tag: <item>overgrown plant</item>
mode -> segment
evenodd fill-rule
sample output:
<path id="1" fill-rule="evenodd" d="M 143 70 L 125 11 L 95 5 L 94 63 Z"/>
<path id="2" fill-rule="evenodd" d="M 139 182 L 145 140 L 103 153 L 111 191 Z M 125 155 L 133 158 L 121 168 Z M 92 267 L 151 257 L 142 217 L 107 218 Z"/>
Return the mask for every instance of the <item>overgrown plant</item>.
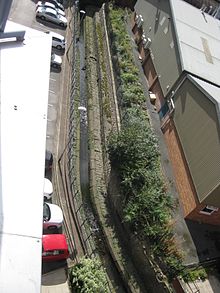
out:
<path id="1" fill-rule="evenodd" d="M 100 261 L 96 258 L 90 259 L 92 258 L 82 258 L 80 262 L 73 266 L 69 271 L 69 278 L 72 290 L 72 292 L 77 293 L 105 293 L 109 292 L 107 285 L 107 281 L 105 272 L 101 266 L 101 265 Z"/>
<path id="2" fill-rule="evenodd" d="M 119 83 L 122 94 L 121 96 L 122 102 L 122 107 L 130 107 L 134 104 L 138 104 L 141 105 L 145 100 L 142 88 L 138 78 L 138 71 L 134 63 L 132 51 L 130 43 L 130 39 L 127 33 L 126 28 L 124 24 L 124 11 L 121 9 L 110 9 L 110 18 L 112 29 L 111 37 L 113 42 L 113 51 L 117 58 L 117 72 L 119 76 Z"/>
<path id="3" fill-rule="evenodd" d="M 160 157 L 157 140 L 150 126 L 146 113 L 142 108 L 145 99 L 142 88 L 137 75 L 137 69 L 134 64 L 131 45 L 129 40 L 124 21 L 124 10 L 110 5 L 109 17 L 112 25 L 112 37 L 114 52 L 117 56 L 118 64 L 117 70 L 118 78 L 120 83 L 123 112 L 122 127 L 120 133 L 112 135 L 109 141 L 108 151 L 111 163 L 118 172 L 121 180 L 121 192 L 123 195 L 123 202 L 124 220 L 129 223 L 136 235 L 142 240 L 146 240 L 151 248 L 151 252 L 158 260 L 169 279 L 175 278 L 176 276 L 186 272 L 182 262 L 182 255 L 178 248 L 174 235 L 172 221 L 172 211 L 174 204 L 171 197 L 167 192 L 160 167 Z"/>

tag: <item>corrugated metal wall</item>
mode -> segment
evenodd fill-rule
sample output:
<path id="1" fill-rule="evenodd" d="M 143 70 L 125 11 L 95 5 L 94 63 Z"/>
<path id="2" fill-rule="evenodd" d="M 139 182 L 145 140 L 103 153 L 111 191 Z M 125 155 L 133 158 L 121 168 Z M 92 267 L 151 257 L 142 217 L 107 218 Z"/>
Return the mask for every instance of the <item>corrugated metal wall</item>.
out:
<path id="1" fill-rule="evenodd" d="M 215 189 L 220 182 L 220 133 L 217 115 L 215 105 L 195 86 L 187 79 L 178 91 L 174 99 L 175 106 L 174 119 L 175 124 L 184 152 L 197 192 L 200 202 L 202 202 L 209 193 L 210 200 Z M 218 205 L 220 208 L 220 198 L 219 196 Z M 206 202 L 211 204 L 207 197 Z"/>

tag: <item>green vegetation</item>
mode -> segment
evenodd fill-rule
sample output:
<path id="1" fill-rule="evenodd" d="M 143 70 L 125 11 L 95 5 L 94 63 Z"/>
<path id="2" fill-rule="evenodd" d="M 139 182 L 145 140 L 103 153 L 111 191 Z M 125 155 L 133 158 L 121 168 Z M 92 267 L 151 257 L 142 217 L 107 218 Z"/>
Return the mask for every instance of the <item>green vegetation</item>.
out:
<path id="1" fill-rule="evenodd" d="M 105 293 L 109 292 L 107 288 L 107 281 L 105 273 L 106 272 L 102 269 L 101 264 L 98 259 L 94 258 L 92 259 L 86 258 L 82 258 L 80 262 L 72 267 L 69 271 L 69 277 L 72 290 L 72 292 L 77 293 Z"/>
<path id="2" fill-rule="evenodd" d="M 125 222 L 129 223 L 132 230 L 142 240 L 147 242 L 150 249 L 150 253 L 157 260 L 164 272 L 170 280 L 181 274 L 187 274 L 182 262 L 182 255 L 178 248 L 173 230 L 172 211 L 174 204 L 171 197 L 167 192 L 160 166 L 160 157 L 157 140 L 151 128 L 146 112 L 142 108 L 145 98 L 142 88 L 138 78 L 138 70 L 135 65 L 133 58 L 132 49 L 124 21 L 125 17 L 125 10 L 110 5 L 109 17 L 112 28 L 112 38 L 115 63 L 116 67 L 117 77 L 121 90 L 122 112 L 123 114 L 121 130 L 119 134 L 113 134 L 110 139 L 108 148 L 110 160 L 113 167 L 118 171 L 121 182 L 122 205 Z"/>
<path id="3" fill-rule="evenodd" d="M 183 276 L 182 276 L 184 281 L 187 282 L 192 282 L 196 280 L 201 279 L 203 282 L 206 278 L 207 280 L 208 275 L 206 269 L 201 266 L 199 266 L 199 267 L 191 269 L 188 272 L 187 270 L 187 274 L 183 274 Z"/>
<path id="4" fill-rule="evenodd" d="M 113 42 L 113 52 L 117 57 L 117 72 L 120 77 L 120 81 L 119 81 L 122 94 L 121 97 L 123 106 L 130 107 L 133 105 L 137 104 L 141 105 L 145 101 L 145 97 L 138 77 L 138 70 L 134 64 L 133 59 L 132 49 L 130 43 L 130 39 L 127 33 L 124 21 L 124 9 L 110 9 L 110 18 L 112 29 L 111 38 Z"/>

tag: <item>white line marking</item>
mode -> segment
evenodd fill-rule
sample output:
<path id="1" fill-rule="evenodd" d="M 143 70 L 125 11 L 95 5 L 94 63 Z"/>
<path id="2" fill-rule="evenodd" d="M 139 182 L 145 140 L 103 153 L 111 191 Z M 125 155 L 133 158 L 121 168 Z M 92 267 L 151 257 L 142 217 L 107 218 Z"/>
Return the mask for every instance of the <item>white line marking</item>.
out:
<path id="1" fill-rule="evenodd" d="M 51 90 L 49 90 L 49 92 L 55 94 L 55 92 Z"/>

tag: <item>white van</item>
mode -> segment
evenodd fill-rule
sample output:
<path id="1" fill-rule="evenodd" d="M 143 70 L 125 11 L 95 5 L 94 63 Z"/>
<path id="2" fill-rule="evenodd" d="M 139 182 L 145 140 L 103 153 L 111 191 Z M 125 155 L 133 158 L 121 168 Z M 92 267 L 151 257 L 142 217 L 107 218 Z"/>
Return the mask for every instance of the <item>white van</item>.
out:
<path id="1" fill-rule="evenodd" d="M 62 35 L 55 33 L 51 31 L 46 31 L 48 32 L 44 32 L 48 34 L 52 37 L 52 47 L 53 47 L 59 50 L 65 50 L 65 43 L 66 45 L 65 39 Z"/>

